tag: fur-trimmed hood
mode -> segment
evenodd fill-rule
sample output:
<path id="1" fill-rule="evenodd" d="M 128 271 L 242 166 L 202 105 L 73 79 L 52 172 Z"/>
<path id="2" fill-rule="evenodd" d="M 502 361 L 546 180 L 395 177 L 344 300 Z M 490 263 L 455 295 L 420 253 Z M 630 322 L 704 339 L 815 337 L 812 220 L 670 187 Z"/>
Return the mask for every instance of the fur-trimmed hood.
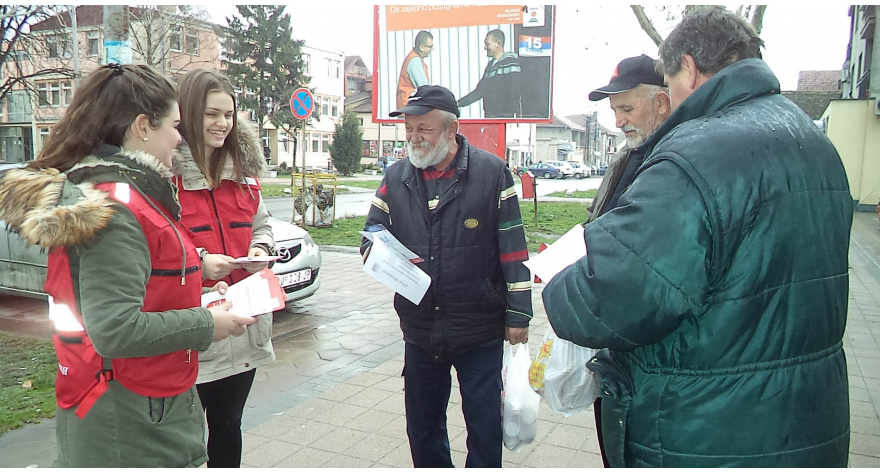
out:
<path id="1" fill-rule="evenodd" d="M 256 128 L 246 120 L 237 120 L 236 124 L 238 141 L 242 159 L 241 164 L 243 176 L 259 178 L 267 171 L 266 161 Z M 182 177 L 183 189 L 189 190 L 202 189 L 207 189 L 207 181 L 195 163 L 191 150 L 186 141 L 182 140 L 174 153 L 172 171 L 174 175 Z M 228 161 L 222 175 L 222 179 L 233 179 L 233 168 L 232 163 Z"/>
<path id="2" fill-rule="evenodd" d="M 120 162 L 110 160 L 105 156 L 89 155 L 64 174 L 53 168 L 34 170 L 25 168 L 10 170 L 0 176 L 0 219 L 5 220 L 6 226 L 17 232 L 29 244 L 48 249 L 86 243 L 105 227 L 114 213 L 114 201 L 104 192 L 95 188 L 88 177 L 109 173 L 146 175 L 145 170 L 152 170 L 158 173 L 157 180 L 167 183 L 170 197 L 174 199 L 173 186 L 169 180 L 171 175 L 170 170 L 151 155 L 143 152 L 118 151 L 113 158 L 121 158 Z M 124 162 L 129 160 L 134 166 L 128 166 Z"/>

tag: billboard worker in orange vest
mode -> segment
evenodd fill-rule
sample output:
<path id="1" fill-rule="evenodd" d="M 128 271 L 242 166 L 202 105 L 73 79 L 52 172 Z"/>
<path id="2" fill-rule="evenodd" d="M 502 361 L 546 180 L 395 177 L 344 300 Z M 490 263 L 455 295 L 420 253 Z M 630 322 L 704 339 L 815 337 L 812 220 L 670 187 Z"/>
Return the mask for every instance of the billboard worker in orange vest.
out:
<path id="1" fill-rule="evenodd" d="M 197 250 L 179 219 L 181 210 L 170 172 L 172 152 L 180 140 L 177 94 L 171 81 L 147 66 L 109 64 L 94 71 L 78 88 L 73 101 L 43 147 L 39 159 L 0 178 L 0 217 L 29 243 L 49 251 L 45 291 L 49 296 L 49 317 L 54 323 L 53 343 L 57 354 L 56 404 L 57 467 L 89 468 L 94 467 L 198 467 L 206 462 L 205 423 L 195 385 L 199 369 L 199 352 L 230 335 L 241 335 L 256 319 L 232 315 L 229 303 L 208 309 L 201 307 L 202 267 Z"/>
<path id="2" fill-rule="evenodd" d="M 397 97 L 397 109 L 404 107 L 415 89 L 423 85 L 429 84 L 429 74 L 427 65 L 423 60 L 428 57 L 433 48 L 433 36 L 430 32 L 422 30 L 418 33 L 415 38 L 413 50 L 408 54 L 403 62 L 399 78 Z M 420 61 L 412 61 L 416 58 L 420 58 Z"/>

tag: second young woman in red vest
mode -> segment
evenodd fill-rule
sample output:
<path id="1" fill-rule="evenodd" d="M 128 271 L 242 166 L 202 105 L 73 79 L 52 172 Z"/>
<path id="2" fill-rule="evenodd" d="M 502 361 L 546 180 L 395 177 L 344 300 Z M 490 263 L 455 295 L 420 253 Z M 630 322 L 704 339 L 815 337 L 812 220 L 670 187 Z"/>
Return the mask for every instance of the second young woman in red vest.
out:
<path id="1" fill-rule="evenodd" d="M 232 263 L 234 258 L 274 254 L 275 244 L 257 179 L 266 167 L 263 153 L 253 127 L 237 120 L 235 94 L 229 79 L 221 73 L 207 70 L 195 70 L 183 77 L 178 84 L 182 141 L 174 156 L 174 180 L 178 187 L 181 206 L 181 221 L 192 233 L 193 240 L 203 257 L 205 285 L 210 286 L 221 280 L 231 285 L 266 267 L 266 263 L 245 265 Z M 248 328 L 247 335 L 212 344 L 199 358 L 200 368 L 197 383 L 198 392 L 206 412 L 208 427 L 208 467 L 240 467 L 242 446 L 241 423 L 243 410 L 258 367 L 276 359 L 271 342 L 272 317 L 270 313 L 257 317 L 258 323 Z"/>

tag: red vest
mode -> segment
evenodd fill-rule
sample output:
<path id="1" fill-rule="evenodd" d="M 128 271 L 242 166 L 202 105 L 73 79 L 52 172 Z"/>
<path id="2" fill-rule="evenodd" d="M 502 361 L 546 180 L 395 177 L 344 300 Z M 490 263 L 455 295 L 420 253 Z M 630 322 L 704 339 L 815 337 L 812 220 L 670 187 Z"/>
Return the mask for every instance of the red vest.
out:
<path id="1" fill-rule="evenodd" d="M 67 409 L 79 404 L 76 415 L 82 419 L 94 403 L 107 390 L 107 381 L 116 379 L 123 386 L 141 396 L 154 397 L 170 397 L 184 392 L 195 383 L 198 373 L 198 357 L 195 351 L 183 350 L 155 356 L 132 358 L 117 358 L 110 361 L 111 370 L 104 370 L 104 360 L 95 352 L 79 313 L 66 248 L 55 248 L 49 255 L 45 290 L 50 296 L 50 317 L 57 327 L 53 339 L 60 368 L 56 378 L 56 397 L 58 406 Z M 94 187 L 109 193 L 109 197 L 126 206 L 136 217 L 148 242 L 152 272 L 146 286 L 146 292 L 141 312 L 156 312 L 197 307 L 201 304 L 201 272 L 198 255 L 185 229 L 177 222 L 173 226 L 148 203 L 142 195 L 125 183 L 102 183 Z M 183 241 L 186 253 L 185 277 L 181 276 L 183 267 L 178 234 Z M 156 207 L 165 211 L 157 202 Z"/>
<path id="2" fill-rule="evenodd" d="M 208 253 L 227 255 L 236 258 L 248 255 L 253 234 L 253 220 L 259 205 L 259 184 L 254 178 L 247 178 L 248 184 L 235 182 L 230 180 L 222 180 L 213 190 L 183 190 L 181 176 L 176 176 L 174 180 L 179 189 L 179 199 L 181 207 L 181 224 L 189 229 L 196 247 L 205 248 Z M 238 269 L 222 280 L 231 285 L 251 275 L 247 270 Z M 212 286 L 218 281 L 204 280 L 204 286 Z"/>
<path id="3" fill-rule="evenodd" d="M 427 64 L 425 64 L 423 59 L 419 56 L 417 52 L 413 50 L 406 57 L 402 65 L 399 79 L 397 97 L 397 109 L 404 107 L 412 93 L 416 88 L 412 82 L 409 74 L 407 71 L 408 65 L 411 60 L 418 59 L 424 67 L 426 76 L 430 82 L 430 78 Z"/>

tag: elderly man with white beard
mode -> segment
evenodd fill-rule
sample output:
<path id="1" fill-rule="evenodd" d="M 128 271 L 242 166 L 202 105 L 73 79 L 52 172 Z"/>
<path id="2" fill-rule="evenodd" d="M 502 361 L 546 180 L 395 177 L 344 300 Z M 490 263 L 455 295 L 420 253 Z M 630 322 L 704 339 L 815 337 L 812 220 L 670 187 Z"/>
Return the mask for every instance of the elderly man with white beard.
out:
<path id="1" fill-rule="evenodd" d="M 638 148 L 662 124 L 671 113 L 669 95 L 662 76 L 656 72 L 653 59 L 645 55 L 627 58 L 620 62 L 613 74 L 609 84 L 588 94 L 591 101 L 598 101 L 608 97 L 616 118 L 616 126 L 625 133 L 626 144 L 615 156 L 609 165 L 604 179 L 591 206 L 588 210 L 588 222 L 592 222 L 601 215 L 616 207 L 619 197 L 635 178 L 636 171 L 643 162 L 646 154 Z"/>
<path id="2" fill-rule="evenodd" d="M 523 265 L 528 253 L 513 177 L 501 158 L 471 145 L 459 131 L 459 110 L 454 95 L 444 87 L 427 85 L 417 89 L 402 108 L 389 115 L 405 115 L 409 158 L 389 168 L 374 198 L 365 228 L 381 224 L 424 261 L 416 264 L 432 278 L 431 286 L 418 305 L 396 294 L 394 302 L 406 344 L 404 373 L 407 432 L 414 467 L 453 467 L 446 423 L 446 413 L 451 387 L 451 367 L 456 367 L 468 435 L 466 467 L 501 467 L 502 452 L 501 399 L 501 370 L 504 339 L 513 344 L 527 341 L 529 323 L 532 316 L 530 271 Z M 366 260 L 370 247 L 370 240 L 364 239 L 360 250 Z"/>

